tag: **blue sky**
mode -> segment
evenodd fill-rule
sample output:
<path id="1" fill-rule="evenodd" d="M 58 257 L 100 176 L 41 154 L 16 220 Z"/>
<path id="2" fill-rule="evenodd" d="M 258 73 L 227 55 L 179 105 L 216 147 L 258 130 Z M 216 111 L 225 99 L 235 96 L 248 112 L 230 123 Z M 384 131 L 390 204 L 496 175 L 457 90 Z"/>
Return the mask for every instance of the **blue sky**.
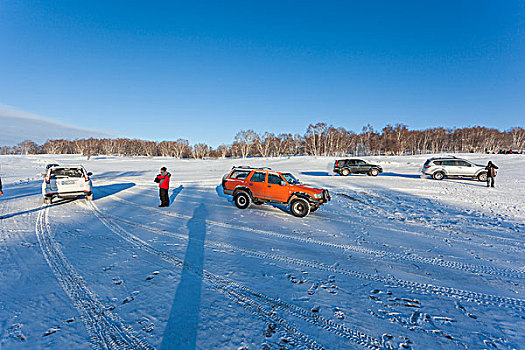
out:
<path id="1" fill-rule="evenodd" d="M 106 130 L 114 135 L 155 140 L 186 138 L 192 143 L 205 142 L 214 146 L 232 142 L 235 133 L 243 128 L 260 131 L 304 133 L 309 123 L 321 121 L 358 131 L 369 122 L 378 130 L 388 123 L 403 123 L 414 129 L 438 126 L 455 127 L 480 125 L 502 129 L 525 125 L 525 40 L 524 29 L 525 1 L 225 1 L 203 2 L 83 1 L 6 1 L 0 2 L 0 103 L 63 123 L 85 128 Z"/>

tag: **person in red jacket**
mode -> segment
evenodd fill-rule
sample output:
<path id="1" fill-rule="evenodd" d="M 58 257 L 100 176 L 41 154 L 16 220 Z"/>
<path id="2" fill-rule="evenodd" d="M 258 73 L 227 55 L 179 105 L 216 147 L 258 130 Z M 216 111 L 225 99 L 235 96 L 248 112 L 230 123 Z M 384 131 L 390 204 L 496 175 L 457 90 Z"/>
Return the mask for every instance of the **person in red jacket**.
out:
<path id="1" fill-rule="evenodd" d="M 160 174 L 157 175 L 154 181 L 159 184 L 159 194 L 161 203 L 158 207 L 168 207 L 169 205 L 169 198 L 168 194 L 169 184 L 171 174 L 168 172 L 166 167 L 162 167 L 160 170 Z"/>

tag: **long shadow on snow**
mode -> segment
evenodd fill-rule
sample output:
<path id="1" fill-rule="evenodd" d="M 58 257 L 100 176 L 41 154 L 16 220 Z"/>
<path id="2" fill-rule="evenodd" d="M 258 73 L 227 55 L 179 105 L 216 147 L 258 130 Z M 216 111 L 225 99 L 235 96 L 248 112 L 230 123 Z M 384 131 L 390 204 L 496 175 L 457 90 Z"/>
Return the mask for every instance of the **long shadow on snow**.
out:
<path id="1" fill-rule="evenodd" d="M 98 174 L 95 174 L 91 177 L 94 179 L 118 178 L 121 177 L 135 177 L 144 175 L 144 171 L 124 171 L 126 172 L 118 171 L 109 171 Z"/>
<path id="2" fill-rule="evenodd" d="M 173 189 L 172 193 L 169 198 L 169 203 L 172 204 L 175 200 L 178 195 L 184 189 L 183 185 L 180 185 L 180 186 L 174 189 Z"/>
<path id="3" fill-rule="evenodd" d="M 159 348 L 162 349 L 196 349 L 196 342 L 200 308 L 202 277 L 204 254 L 204 245 L 206 234 L 206 220 L 208 213 L 205 205 L 201 203 L 194 211 L 193 216 L 188 222 L 187 226 L 189 230 L 189 239 L 181 275 L 181 279 L 178 285 L 163 338 Z"/>
<path id="4" fill-rule="evenodd" d="M 94 199 L 98 200 L 109 196 L 125 190 L 135 186 L 135 183 L 118 183 L 118 184 L 95 186 L 94 185 L 93 191 L 94 195 Z"/>
<path id="5" fill-rule="evenodd" d="M 46 208 L 46 206 L 40 206 L 35 208 L 34 208 L 14 213 L 4 215 L 3 218 L 4 220 L 7 219 L 17 216 L 31 213 L 36 212 L 42 210 Z M 67 204 L 75 200 L 74 198 L 69 198 L 65 199 L 61 199 L 53 203 L 52 205 L 55 206 Z"/>
<path id="6" fill-rule="evenodd" d="M 421 178 L 421 175 L 411 174 L 403 174 L 391 172 L 386 172 L 379 175 L 380 176 L 386 176 L 395 177 L 412 178 L 417 179 Z"/>
<path id="7" fill-rule="evenodd" d="M 300 174 L 310 176 L 332 176 L 329 172 L 323 171 L 307 171 L 305 172 L 300 172 Z"/>

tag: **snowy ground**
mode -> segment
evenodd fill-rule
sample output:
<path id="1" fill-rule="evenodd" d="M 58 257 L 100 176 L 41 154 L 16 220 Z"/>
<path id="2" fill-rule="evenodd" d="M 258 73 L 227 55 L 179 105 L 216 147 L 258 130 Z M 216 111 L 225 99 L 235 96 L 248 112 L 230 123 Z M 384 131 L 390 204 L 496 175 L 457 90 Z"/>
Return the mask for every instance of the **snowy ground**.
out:
<path id="1" fill-rule="evenodd" d="M 0 156 L 0 174 L 5 185 L 0 202 L 0 278 L 0 349 L 28 348 L 85 349 L 89 348 L 232 349 L 350 349 L 354 348 L 473 349 L 525 349 L 525 155 L 463 155 L 479 164 L 492 160 L 500 167 L 495 189 L 487 189 L 484 183 L 463 179 L 437 181 L 420 177 L 418 171 L 427 156 L 368 158 L 382 165 L 386 173 L 375 178 L 364 175 L 333 176 L 327 167 L 334 159 L 305 157 L 275 159 L 223 160 L 208 161 L 138 158 L 59 156 Z M 283 209 L 267 205 L 238 210 L 218 186 L 222 175 L 237 164 L 270 166 L 275 169 L 292 171 L 304 182 L 330 189 L 333 201 L 304 219 L 295 218 Z M 91 204 L 83 199 L 56 201 L 52 206 L 42 206 L 40 174 L 49 161 L 64 165 L 80 163 L 94 173 L 95 201 Z M 160 209 L 154 177 L 163 164 L 172 172 L 171 207 Z"/>

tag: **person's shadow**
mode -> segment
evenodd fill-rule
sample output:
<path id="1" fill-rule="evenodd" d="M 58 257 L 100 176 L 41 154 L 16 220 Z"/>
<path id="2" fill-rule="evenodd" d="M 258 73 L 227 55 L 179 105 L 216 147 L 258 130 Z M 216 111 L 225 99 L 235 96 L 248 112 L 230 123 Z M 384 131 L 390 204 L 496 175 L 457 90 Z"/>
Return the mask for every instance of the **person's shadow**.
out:
<path id="1" fill-rule="evenodd" d="M 189 230 L 189 239 L 181 274 L 181 278 L 176 291 L 169 317 L 159 349 L 196 349 L 196 343 L 200 309 L 202 276 L 204 256 L 204 245 L 206 234 L 206 218 L 208 214 L 207 210 L 204 204 L 200 204 L 195 210 L 192 218 L 188 221 L 187 226 Z"/>
<path id="2" fill-rule="evenodd" d="M 169 203 L 172 204 L 176 198 L 179 193 L 184 189 L 183 185 L 180 185 L 180 186 L 174 189 L 173 189 L 172 193 L 169 198 Z"/>

